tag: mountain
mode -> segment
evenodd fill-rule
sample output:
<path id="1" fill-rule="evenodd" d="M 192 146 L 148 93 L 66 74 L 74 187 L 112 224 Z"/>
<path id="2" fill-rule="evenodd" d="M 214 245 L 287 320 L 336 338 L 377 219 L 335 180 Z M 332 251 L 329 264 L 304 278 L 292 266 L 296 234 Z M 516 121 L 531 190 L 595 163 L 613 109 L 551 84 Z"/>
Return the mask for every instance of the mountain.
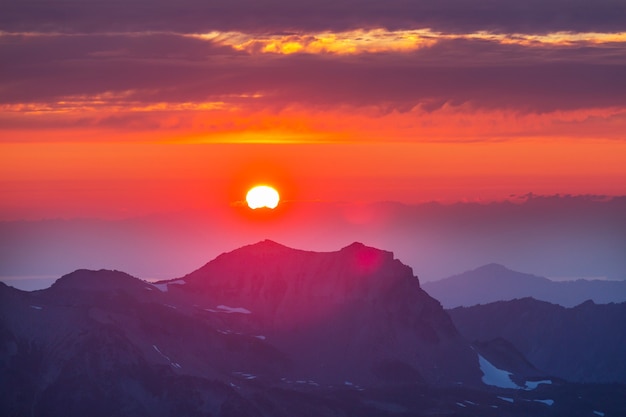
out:
<path id="1" fill-rule="evenodd" d="M 469 306 L 519 298 L 529 297 L 568 307 L 573 307 L 585 301 L 590 299 L 597 303 L 621 302 L 626 301 L 626 281 L 586 280 L 581 279 L 573 281 L 555 282 L 546 278 L 510 270 L 499 264 L 489 264 L 479 268 L 440 280 L 424 283 L 423 287 L 427 292 L 440 301 L 445 308 L 452 308 L 462 306 Z"/>
<path id="2" fill-rule="evenodd" d="M 606 383 L 615 382 L 626 383 L 626 303 L 600 305 L 589 301 L 572 308 L 568 308 L 530 298 L 511 300 L 470 307 L 459 307 L 448 311 L 459 331 L 470 340 L 484 342 L 500 339 L 508 341 L 535 366 L 548 374 L 568 380 L 582 383 L 601 382 Z"/>
<path id="3" fill-rule="evenodd" d="M 388 368 L 403 369 L 405 374 L 431 383 L 476 382 L 480 376 L 474 354 L 465 340 L 460 336 L 438 302 L 423 291 L 411 269 L 394 258 L 393 254 L 356 243 L 335 252 L 315 252 L 295 250 L 270 241 L 264 241 L 222 255 L 198 270 L 169 284 L 168 291 L 176 302 L 197 304 L 221 331 L 262 335 L 280 350 L 297 359 L 299 370 L 293 375 L 299 379 L 306 377 L 330 383 L 343 382 L 347 374 L 354 383 L 371 383 L 391 372 Z M 227 315 L 227 322 L 222 317 L 227 312 L 241 312 Z"/>
<path id="4" fill-rule="evenodd" d="M 422 289 L 413 271 L 387 252 L 356 243 L 335 252 L 320 253 L 292 249 L 268 240 L 223 254 L 185 277 L 150 284 L 117 270 L 78 270 L 59 279 L 48 289 L 26 293 L 0 283 L 0 415 L 15 416 L 219 416 L 226 417 L 483 415 L 487 416 L 558 415 L 586 416 L 595 411 L 617 415 L 626 412 L 626 407 L 617 400 L 607 401 L 607 396 L 618 399 L 626 395 L 626 385 L 577 386 L 547 376 L 506 343 L 472 344 L 460 334 L 442 306 Z"/>

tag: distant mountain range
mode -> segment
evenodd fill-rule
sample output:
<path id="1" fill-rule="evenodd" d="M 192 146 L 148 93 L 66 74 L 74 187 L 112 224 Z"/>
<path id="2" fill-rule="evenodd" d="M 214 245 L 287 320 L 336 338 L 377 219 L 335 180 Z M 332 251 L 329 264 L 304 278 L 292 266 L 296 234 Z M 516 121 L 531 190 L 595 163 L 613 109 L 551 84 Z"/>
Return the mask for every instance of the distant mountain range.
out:
<path id="1" fill-rule="evenodd" d="M 285 212 L 271 221 L 244 221 L 243 211 L 235 210 L 227 216 L 208 216 L 206 210 L 182 212 L 112 220 L 82 218 L 0 222 L 0 280 L 30 290 L 48 288 L 54 280 L 36 282 L 25 277 L 55 278 L 77 269 L 117 269 L 145 279 L 167 279 L 186 274 L 223 252 L 225 248 L 235 248 L 267 238 L 297 247 L 319 250 L 342 247 L 355 240 L 392 251 L 407 265 L 412 266 L 423 282 L 450 276 L 493 261 L 523 272 L 540 271 L 542 276 L 603 277 L 626 280 L 626 196 L 609 198 L 598 196 L 539 196 L 529 194 L 510 201 L 486 203 L 463 203 L 449 204 L 427 203 L 412 205 L 389 202 L 382 203 L 286 202 Z"/>
<path id="2" fill-rule="evenodd" d="M 626 303 L 599 305 L 589 301 L 572 308 L 568 308 L 530 298 L 504 301 L 470 307 L 458 307 L 448 311 L 459 331 L 470 340 L 480 343 L 496 340 L 507 340 L 532 364 L 547 374 L 582 383 L 597 382 L 615 382 L 626 383 Z"/>
<path id="3" fill-rule="evenodd" d="M 626 414 L 626 385 L 576 385 L 552 376 L 524 356 L 524 350 L 511 338 L 473 343 L 459 333 L 445 309 L 422 289 L 412 270 L 388 252 L 355 243 L 335 252 L 318 253 L 292 249 L 268 240 L 221 255 L 201 268 L 178 279 L 149 283 L 118 271 L 79 270 L 60 278 L 49 289 L 25 292 L 0 284 L 0 414 L 42 416 L 220 416 L 224 417 L 485 415 L 490 416 L 581 416 Z M 609 320 L 602 332 L 611 332 L 618 323 Z"/>
<path id="4" fill-rule="evenodd" d="M 437 281 L 424 283 L 423 288 L 431 295 L 440 301 L 445 308 L 483 304 L 499 301 L 530 297 L 567 307 L 573 307 L 588 300 L 601 304 L 626 301 L 626 281 L 586 280 L 581 279 L 573 281 L 556 282 L 543 277 L 510 270 L 499 264 L 489 264 L 482 267 Z"/>

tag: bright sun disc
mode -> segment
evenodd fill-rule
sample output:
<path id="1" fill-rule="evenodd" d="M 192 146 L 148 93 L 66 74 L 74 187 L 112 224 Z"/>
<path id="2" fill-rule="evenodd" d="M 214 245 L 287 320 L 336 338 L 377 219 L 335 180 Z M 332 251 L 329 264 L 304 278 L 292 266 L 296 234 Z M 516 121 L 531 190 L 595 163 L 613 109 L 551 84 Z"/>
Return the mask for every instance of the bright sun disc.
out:
<path id="1" fill-rule="evenodd" d="M 279 194 L 274 188 L 264 185 L 256 186 L 249 190 L 246 196 L 246 201 L 248 205 L 251 209 L 263 208 L 264 207 L 272 209 L 276 208 L 278 204 L 280 199 Z"/>

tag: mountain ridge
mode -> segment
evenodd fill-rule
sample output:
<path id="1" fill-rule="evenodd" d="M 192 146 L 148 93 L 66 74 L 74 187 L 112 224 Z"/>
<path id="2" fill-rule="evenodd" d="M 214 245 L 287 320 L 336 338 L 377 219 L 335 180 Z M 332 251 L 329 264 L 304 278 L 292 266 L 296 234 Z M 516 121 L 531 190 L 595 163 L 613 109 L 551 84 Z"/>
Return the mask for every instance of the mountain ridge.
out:
<path id="1" fill-rule="evenodd" d="M 437 281 L 431 281 L 423 284 L 424 289 L 430 294 L 441 302 L 445 308 L 454 308 L 460 306 L 469 306 L 519 298 L 529 297 L 569 307 L 575 306 L 589 299 L 599 304 L 626 301 L 626 281 L 582 280 L 557 282 L 537 275 L 514 271 L 496 263 L 492 263 Z M 487 292 L 482 288 L 489 288 Z"/>
<path id="2" fill-rule="evenodd" d="M 321 379 L 323 372 L 313 363 L 325 363 L 327 368 L 360 368 L 358 362 L 368 363 L 387 360 L 376 351 L 391 352 L 431 382 L 447 373 L 458 373 L 460 379 L 476 379 L 478 370 L 469 371 L 463 376 L 464 363 L 471 363 L 473 355 L 468 345 L 460 339 L 452 323 L 439 304 L 420 288 L 419 281 L 410 268 L 394 258 L 393 253 L 354 243 L 334 252 L 318 252 L 293 250 L 271 241 L 263 241 L 221 255 L 197 270 L 173 282 L 184 282 L 184 284 L 167 286 L 174 297 L 193 298 L 195 303 L 206 305 L 212 311 L 221 306 L 249 312 L 231 320 L 231 330 L 261 333 L 274 339 L 282 349 L 302 354 L 312 364 L 308 372 L 315 372 Z M 333 348 L 320 348 L 315 341 L 324 339 L 345 341 Z M 406 349 L 405 344 L 410 340 L 423 359 L 415 361 L 415 352 Z M 448 372 L 433 373 L 432 364 L 448 369 Z M 368 320 L 368 331 L 359 330 L 362 320 Z M 337 359 L 335 349 L 345 352 L 346 359 Z M 359 372 L 361 378 L 368 379 L 367 372 Z M 291 332 L 301 334 L 295 340 Z M 443 360 L 444 356 L 459 358 Z M 353 348 L 357 354 L 347 353 Z"/>
<path id="3" fill-rule="evenodd" d="M 455 415 L 464 407 L 470 415 L 559 415 L 586 416 L 601 405 L 603 410 L 622 412 L 619 402 L 605 403 L 607 391 L 618 397 L 626 390 L 621 386 L 605 386 L 581 389 L 546 377 L 506 343 L 472 344 L 460 334 L 442 305 L 423 290 L 411 268 L 396 260 L 393 253 L 355 243 L 334 252 L 297 251 L 271 241 L 263 241 L 221 255 L 184 277 L 155 283 L 144 282 L 123 272 L 79 270 L 63 276 L 49 289 L 25 292 L 0 284 L 0 376 L 0 412 L 4 415 L 63 415 L 67 417 L 129 415 L 162 417 L 173 415 L 232 417 L 349 416 Z M 554 398 L 565 407 L 545 405 L 544 398 Z M 574 413 L 567 405 L 576 391 Z M 515 403 L 500 399 L 516 398 Z"/>
<path id="4" fill-rule="evenodd" d="M 86 326 L 86 318 L 100 325 L 122 327 L 130 342 L 143 344 L 143 352 L 151 352 L 151 344 L 137 336 L 147 331 L 136 327 L 137 317 L 124 321 L 119 318 L 147 310 L 161 316 L 163 309 L 175 315 L 197 320 L 197 326 L 213 328 L 211 332 L 256 342 L 284 353 L 285 361 L 298 364 L 290 372 L 295 377 L 306 377 L 331 383 L 342 382 L 347 374 L 355 384 L 375 383 L 389 366 L 419 380 L 445 385 L 453 381 L 465 381 L 470 384 L 480 384 L 480 371 L 472 348 L 459 334 L 439 303 L 422 290 L 411 268 L 394 258 L 393 253 L 366 246 L 356 242 L 334 252 L 318 252 L 295 250 L 268 239 L 220 255 L 197 270 L 178 279 L 148 283 L 123 272 L 79 270 L 63 276 L 48 289 L 20 294 L 42 310 L 31 308 L 30 314 L 49 310 L 55 305 L 63 310 L 63 317 L 73 311 L 80 311 L 79 317 L 63 319 Z M 28 330 L 19 327 L 19 316 L 10 324 L 26 337 Z M 179 318 L 169 317 L 168 321 L 179 322 Z M 73 334 L 70 324 L 66 332 Z"/>
<path id="5" fill-rule="evenodd" d="M 567 307 L 527 297 L 518 299 L 465 307 L 458 307 L 447 310 L 459 331 L 472 341 L 483 342 L 501 338 L 511 343 L 535 366 L 550 374 L 570 381 L 583 383 L 598 382 L 615 382 L 626 383 L 626 332 L 623 325 L 626 320 L 626 302 L 619 303 L 597 304 L 590 300 L 584 302 L 574 307 Z"/>

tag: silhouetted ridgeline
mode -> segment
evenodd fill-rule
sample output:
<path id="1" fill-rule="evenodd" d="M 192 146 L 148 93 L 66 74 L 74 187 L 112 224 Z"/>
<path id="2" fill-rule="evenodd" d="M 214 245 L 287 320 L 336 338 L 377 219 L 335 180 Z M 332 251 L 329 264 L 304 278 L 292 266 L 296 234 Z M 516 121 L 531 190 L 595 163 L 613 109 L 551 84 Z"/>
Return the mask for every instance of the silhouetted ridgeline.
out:
<path id="1" fill-rule="evenodd" d="M 80 270 L 62 277 L 49 289 L 25 293 L 0 283 L 0 414 L 8 416 L 230 416 L 234 417 L 482 415 L 487 416 L 589 416 L 595 411 L 612 415 L 626 414 L 625 385 L 576 385 L 547 374 L 524 358 L 523 350 L 504 341 L 472 344 L 458 332 L 442 306 L 422 289 L 412 270 L 389 253 L 356 243 L 335 252 L 324 253 L 295 250 L 268 240 L 223 254 L 196 271 L 181 278 L 150 284 L 122 272 Z"/>
<path id="2" fill-rule="evenodd" d="M 498 301 L 529 297 L 568 307 L 573 307 L 587 300 L 592 300 L 596 303 L 601 304 L 626 301 L 626 281 L 590 280 L 582 280 L 556 282 L 540 276 L 512 271 L 501 265 L 495 264 L 489 264 L 476 269 L 441 280 L 426 283 L 422 286 L 427 292 L 440 301 L 445 308 L 452 308 L 462 306 L 470 306 Z"/>

